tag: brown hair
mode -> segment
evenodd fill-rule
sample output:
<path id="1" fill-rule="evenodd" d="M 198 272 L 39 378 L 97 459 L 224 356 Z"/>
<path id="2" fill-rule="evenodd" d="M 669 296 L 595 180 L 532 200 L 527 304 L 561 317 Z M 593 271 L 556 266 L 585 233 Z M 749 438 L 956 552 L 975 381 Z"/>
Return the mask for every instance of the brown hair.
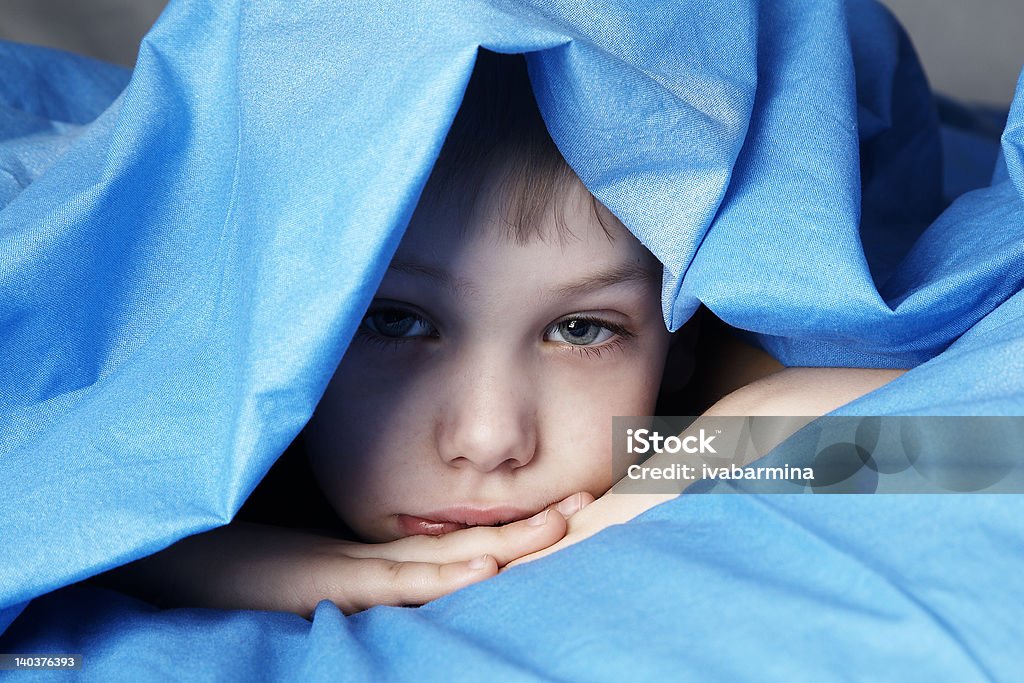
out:
<path id="1" fill-rule="evenodd" d="M 554 201 L 556 197 L 582 183 L 564 159 L 549 135 L 534 98 L 523 55 L 499 54 L 481 49 L 462 103 L 448 134 L 421 201 L 432 202 L 456 192 L 460 198 L 460 211 L 477 200 L 486 171 L 505 169 L 500 184 L 500 206 L 505 225 L 505 238 L 524 245 L 536 237 L 544 238 L 539 229 L 546 212 L 553 212 L 558 237 L 562 240 L 572 235 L 566 224 L 562 203 Z M 591 195 L 591 207 L 608 238 L 613 239 L 608 223 L 618 223 L 617 219 Z"/>

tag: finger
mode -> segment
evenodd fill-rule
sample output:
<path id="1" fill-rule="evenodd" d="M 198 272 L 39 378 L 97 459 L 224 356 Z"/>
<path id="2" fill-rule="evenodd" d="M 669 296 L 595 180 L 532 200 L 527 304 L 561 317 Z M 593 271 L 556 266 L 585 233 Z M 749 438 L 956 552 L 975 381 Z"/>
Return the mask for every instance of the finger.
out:
<path id="1" fill-rule="evenodd" d="M 351 557 L 376 558 L 400 562 L 424 562 L 440 564 L 463 561 L 486 554 L 492 556 L 500 566 L 518 557 L 535 552 L 556 542 L 564 536 L 567 528 L 565 519 L 558 511 L 549 508 L 538 513 L 529 519 L 498 527 L 479 526 L 463 529 L 439 536 L 422 535 L 405 537 L 388 543 L 346 546 L 344 553 Z"/>
<path id="2" fill-rule="evenodd" d="M 485 555 L 466 561 L 439 564 L 423 562 L 396 562 L 379 559 L 357 560 L 352 568 L 344 571 L 344 585 L 335 584 L 333 580 L 318 589 L 322 598 L 331 599 L 347 615 L 378 605 L 402 606 L 407 605 L 420 605 L 492 576 L 499 570 L 494 557 Z"/>
<path id="3" fill-rule="evenodd" d="M 578 492 L 571 495 L 554 505 L 554 509 L 558 511 L 567 519 L 591 503 L 595 500 L 594 496 L 588 492 Z"/>
<path id="4" fill-rule="evenodd" d="M 573 536 L 568 536 L 556 543 L 533 553 L 518 558 L 500 568 L 499 572 L 504 572 L 519 565 L 528 563 L 554 553 L 580 541 L 586 537 L 584 534 L 579 537 Z"/>

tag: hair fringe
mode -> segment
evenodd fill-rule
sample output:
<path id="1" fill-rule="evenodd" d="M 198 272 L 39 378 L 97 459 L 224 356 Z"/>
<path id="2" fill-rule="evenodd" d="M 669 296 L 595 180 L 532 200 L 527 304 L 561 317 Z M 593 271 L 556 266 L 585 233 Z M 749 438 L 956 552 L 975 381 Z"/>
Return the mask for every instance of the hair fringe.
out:
<path id="1" fill-rule="evenodd" d="M 567 225 L 564 203 L 555 200 L 582 183 L 562 156 L 549 134 L 534 97 L 523 55 L 498 54 L 481 49 L 463 100 L 434 168 L 422 201 L 436 201 L 453 194 L 458 194 L 459 216 L 464 219 L 479 198 L 486 173 L 502 168 L 505 174 L 500 178 L 499 199 L 505 238 L 519 245 L 546 238 L 541 228 L 548 214 L 552 214 L 557 238 L 562 242 L 578 238 Z M 591 210 L 610 241 L 614 239 L 609 219 L 618 221 L 589 191 Z"/>

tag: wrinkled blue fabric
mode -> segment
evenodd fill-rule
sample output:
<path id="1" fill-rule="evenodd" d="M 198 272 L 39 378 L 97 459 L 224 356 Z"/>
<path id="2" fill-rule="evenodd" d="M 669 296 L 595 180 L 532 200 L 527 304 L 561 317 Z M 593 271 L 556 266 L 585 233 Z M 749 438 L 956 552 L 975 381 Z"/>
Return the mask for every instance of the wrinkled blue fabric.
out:
<path id="1" fill-rule="evenodd" d="M 83 652 L 86 658 L 85 677 L 209 680 L 397 680 L 776 681 L 869 680 L 1016 681 L 1020 670 L 1018 601 L 1024 587 L 1020 564 L 1019 518 L 1024 509 L 1016 496 L 893 496 L 889 497 L 684 495 L 596 538 L 416 609 L 377 608 L 346 618 L 330 602 L 320 602 L 312 624 L 293 614 L 192 609 L 158 611 L 139 601 L 102 589 L 78 585 L 36 600 L 0 641 L 5 651 Z"/>
<path id="2" fill-rule="evenodd" d="M 324 602 L 311 623 L 289 615 L 201 610 L 160 611 L 101 588 L 68 585 L 227 522 L 311 414 L 399 240 L 460 101 L 478 48 L 526 53 L 534 90 L 553 138 L 581 179 L 665 264 L 665 321 L 675 329 L 702 303 L 789 365 L 920 366 L 843 410 L 853 414 L 1023 414 L 1024 404 L 1024 80 L 1009 113 L 994 174 L 949 181 L 934 104 L 908 42 L 886 11 L 872 2 L 806 0 L 485 2 L 177 1 L 172 2 L 144 41 L 133 72 L 50 50 L 0 43 L 0 591 L 0 651 L 84 652 L 91 678 L 214 678 L 294 676 L 565 678 L 818 679 L 835 671 L 853 677 L 1011 680 L 1019 669 L 1022 504 L 1017 497 L 866 498 L 685 496 L 570 549 L 416 610 L 375 609 L 348 619 Z"/>

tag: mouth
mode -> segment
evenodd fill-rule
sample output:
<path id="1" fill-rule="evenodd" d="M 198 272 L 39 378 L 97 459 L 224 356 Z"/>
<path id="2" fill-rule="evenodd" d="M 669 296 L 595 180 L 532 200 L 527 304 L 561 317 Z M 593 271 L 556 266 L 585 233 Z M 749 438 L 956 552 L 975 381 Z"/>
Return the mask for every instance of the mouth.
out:
<path id="1" fill-rule="evenodd" d="M 437 536 L 476 526 L 500 526 L 525 519 L 533 515 L 535 511 L 531 511 L 519 508 L 504 507 L 481 508 L 466 506 L 458 506 L 430 512 L 422 515 L 398 514 L 397 519 L 398 527 L 404 536 L 421 535 Z"/>

